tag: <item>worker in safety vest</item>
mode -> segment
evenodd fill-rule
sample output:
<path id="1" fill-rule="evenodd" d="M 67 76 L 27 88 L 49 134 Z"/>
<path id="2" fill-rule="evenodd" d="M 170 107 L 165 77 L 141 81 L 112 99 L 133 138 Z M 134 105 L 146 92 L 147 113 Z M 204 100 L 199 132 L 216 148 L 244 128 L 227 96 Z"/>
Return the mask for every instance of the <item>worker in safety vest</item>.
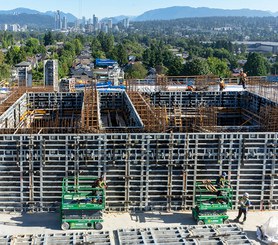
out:
<path id="1" fill-rule="evenodd" d="M 238 222 L 242 215 L 242 214 L 244 215 L 243 219 L 243 223 L 242 221 L 243 224 L 246 220 L 248 208 L 251 206 L 251 203 L 249 199 L 249 195 L 248 193 L 244 193 L 242 197 L 240 198 L 238 202 L 239 206 L 239 208 L 238 215 L 234 221 Z"/>
<path id="2" fill-rule="evenodd" d="M 223 78 L 220 78 L 219 85 L 219 91 L 223 91 L 225 88 L 225 82 Z"/>
<path id="3" fill-rule="evenodd" d="M 223 172 L 223 173 L 219 175 L 216 179 L 216 186 L 219 188 L 224 188 L 226 183 L 226 179 L 227 175 L 226 172 Z"/>
<path id="4" fill-rule="evenodd" d="M 247 74 L 243 72 L 243 69 L 241 69 L 240 72 L 239 77 L 240 75 L 240 79 L 239 84 L 243 86 L 243 90 L 244 89 L 246 88 Z"/>
<path id="5" fill-rule="evenodd" d="M 96 182 L 96 187 L 99 188 L 105 188 L 106 190 L 107 186 L 103 177 L 101 177 L 97 179 Z"/>
<path id="6" fill-rule="evenodd" d="M 95 190 L 92 191 L 92 194 L 94 197 L 92 200 L 93 203 L 96 203 L 101 204 L 103 200 L 102 201 L 103 195 L 102 191 L 98 190 L 93 189 Z M 102 188 L 106 189 L 107 187 L 107 186 L 103 177 L 102 176 L 100 177 L 93 183 L 92 187 L 95 188 Z"/>

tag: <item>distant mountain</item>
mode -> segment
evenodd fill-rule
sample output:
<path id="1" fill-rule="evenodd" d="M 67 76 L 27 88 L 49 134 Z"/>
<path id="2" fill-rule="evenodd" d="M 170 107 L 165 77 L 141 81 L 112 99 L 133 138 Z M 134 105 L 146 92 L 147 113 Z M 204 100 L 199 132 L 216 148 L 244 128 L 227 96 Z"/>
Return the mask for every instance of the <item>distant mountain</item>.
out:
<path id="1" fill-rule="evenodd" d="M 41 12 L 39 12 L 39 11 L 26 8 L 15 8 L 17 9 L 7 10 L 0 10 L 0 14 L 3 15 L 1 14 L 10 15 L 25 14 L 41 14 Z"/>
<path id="2" fill-rule="evenodd" d="M 55 12 L 53 11 L 48 11 L 44 13 L 39 11 L 26 8 L 15 8 L 17 9 L 7 10 L 0 10 L 0 21 L 1 19 L 1 15 L 14 15 L 14 16 L 22 14 L 40 15 L 44 15 L 53 17 L 55 16 Z M 70 13 L 68 13 L 60 12 L 62 17 L 65 15 L 69 23 L 70 22 L 75 22 L 75 21 L 77 18 L 73 15 Z"/>
<path id="3" fill-rule="evenodd" d="M 132 16 L 128 16 L 123 15 L 119 16 L 111 17 L 106 17 L 100 20 L 103 21 L 104 21 L 104 22 L 108 20 L 108 19 L 112 19 L 112 23 L 115 24 L 116 24 L 127 18 L 132 19 L 136 17 Z"/>
<path id="4" fill-rule="evenodd" d="M 52 29 L 54 25 L 54 17 L 48 16 L 49 15 L 33 14 L 27 14 L 23 13 L 21 14 L 17 14 L 13 15 L 9 14 L 0 14 L 0 24 L 18 24 L 21 26 L 26 25 L 30 28 L 40 28 L 40 29 L 44 28 L 48 29 Z"/>
<path id="5" fill-rule="evenodd" d="M 166 20 L 182 18 L 193 17 L 203 17 L 226 16 L 241 16 L 252 17 L 257 16 L 255 17 L 277 16 L 278 13 L 274 13 L 267 11 L 244 9 L 235 10 L 223 9 L 206 8 L 206 7 L 195 8 L 183 6 L 174 6 L 176 7 L 171 7 L 152 10 L 148 11 L 137 17 L 132 20 L 137 21 L 160 20 Z"/>
<path id="6" fill-rule="evenodd" d="M 232 16 L 261 17 L 278 16 L 278 12 L 274 13 L 269 11 L 254 10 L 246 9 L 233 10 L 225 9 L 205 8 L 207 7 L 194 8 L 185 6 L 175 6 L 171 7 L 151 10 L 144 13 L 136 17 L 130 16 L 124 16 L 124 15 L 107 18 L 104 18 L 100 21 L 107 21 L 108 19 L 112 19 L 112 23 L 116 24 L 123 20 L 123 19 L 128 18 L 132 21 L 166 20 L 182 18 L 203 17 L 226 16 Z M 17 23 L 21 25 L 26 24 L 30 26 L 39 26 L 43 28 L 53 28 L 54 24 L 55 11 L 48 11 L 44 13 L 39 11 L 26 8 L 18 8 L 10 10 L 0 10 L 0 24 L 6 23 L 9 24 L 13 24 Z M 60 12 L 62 17 L 66 16 L 68 22 L 74 22 L 78 19 L 70 13 L 66 13 Z"/>
<path id="7" fill-rule="evenodd" d="M 61 17 L 66 16 L 67 21 L 70 22 L 75 22 L 77 20 L 77 16 L 76 18 L 73 14 L 69 13 L 59 12 L 61 13 Z M 53 16 L 54 17 L 56 12 L 52 11 L 48 11 L 43 14 L 45 14 L 51 16 Z"/>

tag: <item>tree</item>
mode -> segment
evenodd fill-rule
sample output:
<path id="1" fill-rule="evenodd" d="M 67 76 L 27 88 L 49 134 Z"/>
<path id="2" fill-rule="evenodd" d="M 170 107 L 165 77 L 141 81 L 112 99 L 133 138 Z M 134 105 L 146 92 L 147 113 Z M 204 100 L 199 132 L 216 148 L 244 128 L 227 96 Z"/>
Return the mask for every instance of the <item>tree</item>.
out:
<path id="1" fill-rule="evenodd" d="M 75 52 L 78 56 L 81 52 L 83 47 L 82 43 L 79 39 L 75 38 L 73 42 L 75 48 Z"/>
<path id="2" fill-rule="evenodd" d="M 53 45 L 54 43 L 54 38 L 51 31 L 50 31 L 44 35 L 44 44 L 45 46 L 49 45 Z"/>
<path id="3" fill-rule="evenodd" d="M 153 64 L 152 65 L 150 64 L 151 62 L 151 51 L 148 47 L 143 53 L 143 61 L 144 65 L 149 66 L 152 66 Z"/>
<path id="4" fill-rule="evenodd" d="M 129 65 L 125 72 L 126 78 L 133 79 L 135 78 L 140 79 L 144 79 L 147 75 L 147 71 L 145 67 L 144 67 L 142 63 L 138 62 Z"/>
<path id="5" fill-rule="evenodd" d="M 37 67 L 34 69 L 32 69 L 32 79 L 35 81 L 39 81 L 43 80 L 43 62 L 39 62 Z"/>
<path id="6" fill-rule="evenodd" d="M 0 49 L 0 64 L 3 64 L 5 58 L 4 54 Z"/>
<path id="7" fill-rule="evenodd" d="M 214 75 L 217 75 L 219 77 L 229 77 L 231 73 L 228 68 L 227 63 L 227 62 L 221 60 L 215 57 L 209 57 L 207 60 L 207 61 L 209 68 L 210 72 Z"/>
<path id="8" fill-rule="evenodd" d="M 210 73 L 209 67 L 205 59 L 196 58 L 188 62 L 184 65 L 183 74 L 181 75 L 191 76 L 202 75 L 206 75 Z"/>
<path id="9" fill-rule="evenodd" d="M 113 35 L 108 35 L 102 32 L 100 32 L 98 36 L 98 39 L 101 45 L 102 49 L 106 54 L 112 51 L 114 47 L 114 39 Z"/>
<path id="10" fill-rule="evenodd" d="M 168 67 L 168 75 L 171 76 L 177 76 L 181 75 L 183 67 L 181 58 L 177 57 L 174 57 L 172 60 L 172 61 Z"/>
<path id="11" fill-rule="evenodd" d="M 99 40 L 95 37 L 94 36 L 91 43 L 91 47 L 92 57 L 95 58 L 105 58 L 105 54 L 102 50 L 101 44 L 100 44 Z"/>
<path id="12" fill-rule="evenodd" d="M 271 70 L 271 74 L 277 75 L 278 73 L 278 62 L 276 62 L 272 65 Z"/>
<path id="13" fill-rule="evenodd" d="M 6 79 L 10 77 L 10 66 L 6 64 L 0 64 L 0 81 L 4 79 Z"/>
<path id="14" fill-rule="evenodd" d="M 38 39 L 34 38 L 30 38 L 26 41 L 26 45 L 25 48 L 26 52 L 32 55 L 32 54 L 36 54 L 39 53 L 40 47 L 40 43 Z"/>
<path id="15" fill-rule="evenodd" d="M 250 76 L 264 76 L 268 75 L 270 68 L 270 66 L 267 60 L 261 54 L 257 53 L 250 53 L 248 56 L 247 61 L 243 67 L 246 74 Z"/>
<path id="16" fill-rule="evenodd" d="M 120 45 L 117 45 L 117 60 L 120 66 L 127 64 L 128 61 L 127 56 L 127 52 L 125 48 L 122 44 L 118 44 Z"/>
<path id="17" fill-rule="evenodd" d="M 5 57 L 5 60 L 7 64 L 14 65 L 21 62 L 22 61 L 26 59 L 26 53 L 23 47 L 13 46 L 8 50 L 8 51 Z"/>
<path id="18" fill-rule="evenodd" d="M 229 60 L 232 55 L 229 51 L 223 48 L 221 49 L 215 49 L 213 55 L 213 56 L 218 58 L 222 60 L 225 59 Z"/>
<path id="19" fill-rule="evenodd" d="M 6 31 L 2 33 L 1 32 L 0 41 L 2 42 L 2 46 L 3 48 L 7 48 L 12 45 L 14 44 L 14 39 L 13 34 L 9 33 L 11 32 L 6 32 Z"/>

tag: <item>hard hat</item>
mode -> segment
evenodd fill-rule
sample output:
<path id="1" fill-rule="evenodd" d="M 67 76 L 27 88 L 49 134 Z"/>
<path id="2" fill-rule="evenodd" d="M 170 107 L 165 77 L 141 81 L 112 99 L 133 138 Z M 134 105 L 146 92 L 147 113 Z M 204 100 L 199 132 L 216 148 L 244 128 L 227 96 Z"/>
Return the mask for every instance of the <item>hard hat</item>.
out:
<path id="1" fill-rule="evenodd" d="M 247 192 L 243 194 L 243 196 L 248 198 L 249 196 L 249 194 Z"/>
<path id="2" fill-rule="evenodd" d="M 223 177 L 226 177 L 227 175 L 226 171 L 225 173 L 224 171 L 222 174 Z"/>

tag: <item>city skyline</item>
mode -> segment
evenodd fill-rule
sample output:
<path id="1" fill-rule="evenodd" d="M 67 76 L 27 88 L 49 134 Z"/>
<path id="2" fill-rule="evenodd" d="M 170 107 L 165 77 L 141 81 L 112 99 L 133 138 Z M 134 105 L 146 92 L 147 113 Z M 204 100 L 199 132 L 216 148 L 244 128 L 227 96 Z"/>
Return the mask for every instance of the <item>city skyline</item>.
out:
<path id="1" fill-rule="evenodd" d="M 203 7 L 226 9 L 241 9 L 245 8 L 268 11 L 274 12 L 278 12 L 278 3 L 271 0 L 260 1 L 258 0 L 244 0 L 246 1 L 238 0 L 229 1 L 209 0 L 173 0 L 169 1 L 163 0 L 158 1 L 156 0 L 143 0 L 139 1 L 131 0 L 123 0 L 119 1 L 111 0 L 107 0 L 102 4 L 94 0 L 48 0 L 47 4 L 46 4 L 36 0 L 16 0 L 8 1 L 0 0 L 1 6 L 0 10 L 9 10 L 22 7 L 37 10 L 41 12 L 61 10 L 66 13 L 70 13 L 81 19 L 82 15 L 88 18 L 92 18 L 93 14 L 94 14 L 100 18 L 119 16 L 121 15 L 136 16 L 140 15 L 147 11 L 155 9 L 176 6 Z"/>

